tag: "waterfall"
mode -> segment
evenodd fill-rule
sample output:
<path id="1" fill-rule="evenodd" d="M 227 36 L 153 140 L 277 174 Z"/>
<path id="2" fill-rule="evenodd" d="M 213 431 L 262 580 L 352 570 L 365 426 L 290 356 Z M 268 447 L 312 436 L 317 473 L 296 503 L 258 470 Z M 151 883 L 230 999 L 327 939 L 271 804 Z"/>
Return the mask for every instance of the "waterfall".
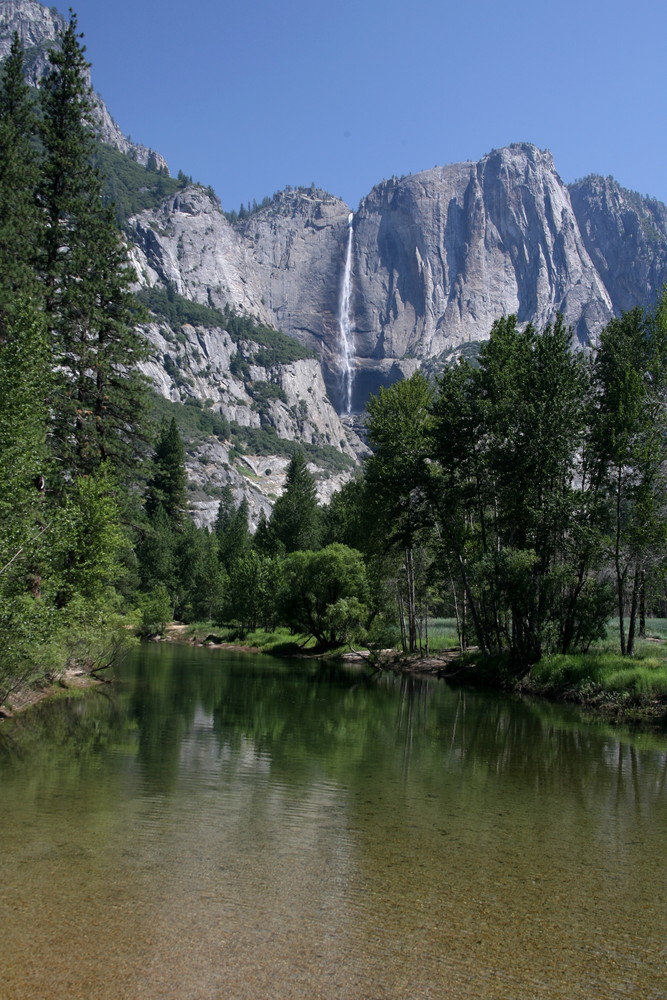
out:
<path id="1" fill-rule="evenodd" d="M 341 346 L 342 376 L 344 410 L 345 414 L 351 414 L 353 381 L 354 376 L 352 361 L 354 345 L 353 340 L 351 318 L 352 270 L 353 213 L 349 213 L 348 222 L 348 235 L 344 271 L 339 300 L 339 314 L 338 318 Z"/>

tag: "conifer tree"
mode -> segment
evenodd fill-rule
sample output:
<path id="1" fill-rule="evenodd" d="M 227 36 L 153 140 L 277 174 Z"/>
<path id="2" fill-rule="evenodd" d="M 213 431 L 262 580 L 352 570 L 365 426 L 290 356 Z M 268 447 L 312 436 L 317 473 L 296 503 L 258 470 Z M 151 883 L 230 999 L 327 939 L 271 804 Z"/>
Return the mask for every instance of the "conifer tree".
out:
<path id="1" fill-rule="evenodd" d="M 307 467 L 306 459 L 301 451 L 297 451 L 292 458 L 287 470 L 284 491 L 275 503 L 269 524 L 272 532 L 287 553 L 299 550 L 314 549 L 319 547 L 321 528 L 320 508 L 317 501 L 315 482 Z"/>
<path id="2" fill-rule="evenodd" d="M 133 274 L 128 265 L 127 252 L 110 210 L 102 205 L 101 180 L 93 164 L 95 142 L 92 124 L 92 103 L 87 64 L 77 27 L 74 13 L 60 37 L 61 48 L 51 53 L 51 69 L 42 86 L 42 115 L 40 135 L 45 155 L 39 194 L 46 225 L 42 263 L 48 320 L 59 374 L 54 409 L 54 444 L 65 474 L 89 473 L 108 459 L 118 470 L 129 467 L 140 449 L 138 424 L 144 407 L 143 380 L 134 366 L 146 355 L 145 343 L 135 329 L 137 317 L 135 300 L 130 291 Z"/>
<path id="3" fill-rule="evenodd" d="M 23 77 L 23 55 L 19 40 L 15 33 L 9 55 L 4 65 L 0 90 L 0 592 L 6 597 L 9 592 L 40 591 L 35 561 L 46 525 L 44 518 L 44 477 L 46 473 L 46 401 L 50 384 L 50 357 L 40 304 L 40 288 L 35 271 L 35 248 L 40 238 L 39 217 L 35 202 L 37 164 L 32 141 L 36 125 L 30 94 Z"/>
<path id="4" fill-rule="evenodd" d="M 154 460 L 154 471 L 148 483 L 146 509 L 148 516 L 152 519 L 160 508 L 166 514 L 172 529 L 180 529 L 183 524 L 187 507 L 187 479 L 185 469 L 185 449 L 174 418 L 169 423 L 164 425 L 156 445 Z"/>
<path id="5" fill-rule="evenodd" d="M 247 499 L 243 498 L 236 508 L 230 486 L 226 485 L 223 489 L 214 527 L 214 531 L 217 539 L 219 560 L 222 566 L 229 572 L 235 562 L 249 550 L 251 540 L 248 526 L 249 510 Z"/>
<path id="6" fill-rule="evenodd" d="M 26 297 L 37 298 L 39 291 L 36 269 L 36 249 L 44 234 L 36 201 L 38 166 L 34 142 L 37 124 L 30 88 L 25 84 L 23 49 L 15 32 L 9 56 L 4 63 L 0 91 L 0 307 L 3 315 Z"/>

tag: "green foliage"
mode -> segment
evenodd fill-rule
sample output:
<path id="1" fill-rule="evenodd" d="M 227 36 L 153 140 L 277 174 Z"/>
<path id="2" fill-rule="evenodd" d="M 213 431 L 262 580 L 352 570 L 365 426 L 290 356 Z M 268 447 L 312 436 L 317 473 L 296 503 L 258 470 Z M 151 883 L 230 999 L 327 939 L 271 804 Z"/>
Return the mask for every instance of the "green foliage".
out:
<path id="1" fill-rule="evenodd" d="M 174 417 L 168 424 L 164 424 L 157 442 L 153 462 L 153 471 L 148 483 L 146 509 L 150 518 L 154 515 L 161 506 L 174 529 L 180 527 L 183 523 L 187 507 L 187 479 L 185 469 L 185 450 Z"/>
<path id="2" fill-rule="evenodd" d="M 401 622 L 404 649 L 412 653 L 418 649 L 420 626 L 428 614 L 428 576 L 430 556 L 427 546 L 427 526 L 431 520 L 430 502 L 433 471 L 428 460 L 431 441 L 433 388 L 422 374 L 417 372 L 410 379 L 381 390 L 379 396 L 369 402 L 368 436 L 376 451 L 367 462 L 363 495 L 372 517 L 371 524 L 366 517 L 371 539 L 375 536 L 377 547 L 386 554 L 390 551 L 402 554 L 402 567 L 395 566 L 392 573 L 398 616 Z"/>
<path id="3" fill-rule="evenodd" d="M 36 549 L 44 533 L 44 496 L 41 477 L 47 473 L 46 434 L 47 419 L 46 400 L 50 379 L 44 324 L 38 311 L 17 299 L 4 317 L 4 329 L 0 339 L 0 593 L 5 592 L 12 582 L 21 589 L 36 557 Z"/>
<path id="4" fill-rule="evenodd" d="M 158 173 L 138 163 L 130 156 L 100 142 L 96 142 L 93 154 L 93 163 L 99 171 L 102 178 L 101 192 L 104 203 L 112 207 L 118 226 L 124 225 L 131 216 L 160 205 L 166 198 L 171 197 L 186 184 L 180 178 L 174 179 L 162 173 Z"/>
<path id="5" fill-rule="evenodd" d="M 167 588 L 163 583 L 157 583 L 147 592 L 139 595 L 140 625 L 137 633 L 144 637 L 164 634 L 166 626 L 172 619 L 174 610 L 173 603 Z"/>
<path id="6" fill-rule="evenodd" d="M 292 458 L 300 451 L 308 461 L 333 471 L 346 471 L 354 466 L 353 460 L 330 445 L 316 445 L 280 438 L 273 427 L 244 427 L 231 421 L 230 427 L 231 439 L 236 449 L 241 453 L 256 455 L 278 455 Z"/>
<path id="7" fill-rule="evenodd" d="M 229 486 L 224 486 L 217 513 L 214 529 L 218 547 L 218 557 L 222 566 L 229 572 L 235 564 L 249 551 L 251 542 L 248 521 L 249 514 L 248 505 L 245 498 L 236 506 Z"/>
<path id="8" fill-rule="evenodd" d="M 433 455 L 438 462 L 435 492 L 443 549 L 458 606 L 469 608 L 476 638 L 484 652 L 509 652 L 516 670 L 521 673 L 547 649 L 568 648 L 597 633 L 610 610 L 604 601 L 590 602 L 585 616 L 582 609 L 596 548 L 595 499 L 581 464 L 585 440 L 589 376 L 583 358 L 571 350 L 571 336 L 560 320 L 538 335 L 531 326 L 519 331 L 514 316 L 495 323 L 489 340 L 480 353 L 478 370 L 464 363 L 443 373 L 434 407 Z M 597 622 L 590 621 L 593 606 L 601 617 Z"/>
<path id="9" fill-rule="evenodd" d="M 150 396 L 150 411 L 154 424 L 168 424 L 174 419 L 180 434 L 185 443 L 200 442 L 211 436 L 216 437 L 221 440 L 229 440 L 231 432 L 230 424 L 226 417 L 220 413 L 214 411 L 208 407 L 172 401 L 164 398 L 152 389 Z"/>
<path id="10" fill-rule="evenodd" d="M 179 295 L 170 285 L 166 290 L 158 287 L 141 289 L 137 294 L 139 301 L 155 315 L 164 319 L 174 329 L 180 328 L 183 324 L 224 329 L 235 343 L 248 342 L 249 353 L 240 357 L 236 364 L 255 364 L 266 367 L 278 364 L 286 364 L 316 356 L 293 338 L 281 332 L 257 323 L 249 317 L 237 314 L 227 305 L 223 311 L 191 301 Z M 255 345 L 258 349 L 253 353 Z"/>
<path id="11" fill-rule="evenodd" d="M 52 437 L 63 475 L 88 474 L 108 459 L 119 469 L 129 469 L 142 451 L 140 423 L 144 383 L 135 366 L 148 355 L 145 342 L 135 329 L 138 316 L 135 299 L 129 290 L 135 276 L 128 264 L 127 250 L 101 197 L 101 180 L 92 164 L 95 142 L 93 136 L 92 97 L 75 14 L 59 38 L 60 48 L 50 52 L 51 69 L 40 90 L 42 113 L 38 129 L 43 153 L 38 193 L 44 219 L 41 265 L 49 330 L 54 347 L 55 375 Z"/>
<path id="12" fill-rule="evenodd" d="M 298 451 L 294 454 L 287 469 L 286 480 L 283 492 L 274 505 L 269 524 L 271 532 L 281 545 L 283 550 L 288 553 L 318 547 L 321 533 L 321 520 L 314 479 L 308 470 L 306 460 L 302 452 Z"/>
<path id="13" fill-rule="evenodd" d="M 116 482 L 113 472 L 108 465 L 104 465 L 94 474 L 76 479 L 67 490 L 58 509 L 51 512 L 52 523 L 49 539 L 49 556 L 51 563 L 49 582 L 56 606 L 65 611 L 65 619 L 72 608 L 72 620 L 85 616 L 85 609 L 105 607 L 113 598 L 113 585 L 118 574 L 120 554 L 127 540 L 121 527 Z"/>
<path id="14" fill-rule="evenodd" d="M 249 549 L 234 562 L 230 575 L 228 596 L 224 611 L 225 621 L 238 623 L 243 633 L 254 630 L 260 625 L 269 628 L 276 618 L 276 595 L 278 583 L 279 571 L 278 561 L 253 549 Z"/>
<path id="15" fill-rule="evenodd" d="M 43 235 L 43 224 L 35 197 L 39 174 L 39 163 L 34 141 L 37 123 L 32 94 L 24 81 L 23 68 L 23 54 L 17 33 L 15 33 L 9 55 L 3 64 L 0 92 L 0 306 L 4 313 L 10 310 L 15 296 L 37 297 L 39 293 L 35 264 L 35 257 Z"/>
<path id="16" fill-rule="evenodd" d="M 632 656 L 637 629 L 636 623 L 640 605 L 645 604 L 647 586 L 664 575 L 667 556 L 667 523 L 665 519 L 664 498 L 667 487 L 667 411 L 665 405 L 667 393 L 667 295 L 666 291 L 652 315 L 636 309 L 609 323 L 601 335 L 593 371 L 595 402 L 592 417 L 592 458 L 606 509 L 606 524 L 611 540 L 619 619 L 619 636 L 622 653 Z M 627 635 L 625 629 L 625 610 L 630 611 Z"/>
<path id="17" fill-rule="evenodd" d="M 38 682 L 43 681 L 49 670 L 63 665 L 54 650 L 55 640 L 58 629 L 58 617 L 52 605 L 35 599 L 27 594 L 16 594 L 12 596 L 3 595 L 0 605 L 0 641 L 2 645 L 2 655 L 0 659 L 0 705 L 4 704 L 14 692 Z"/>
<path id="18" fill-rule="evenodd" d="M 645 702 L 650 699 L 667 699 L 667 664 L 662 660 L 647 655 L 631 661 L 617 653 L 590 653 L 583 655 L 556 655 L 543 658 L 531 668 L 526 688 L 552 695 L 568 696 L 570 700 L 589 701 L 606 697 L 621 698 L 637 703 Z"/>
<path id="19" fill-rule="evenodd" d="M 295 551 L 285 557 L 282 568 L 282 583 L 278 599 L 279 620 L 288 625 L 296 632 L 313 636 L 322 648 L 331 648 L 341 645 L 351 633 L 356 634 L 356 624 L 363 616 L 363 606 L 367 598 L 367 579 L 362 554 L 341 544 L 335 543 L 317 551 Z"/>
<path id="20" fill-rule="evenodd" d="M 175 614 L 179 620 L 186 621 L 217 618 L 223 605 L 227 589 L 227 575 L 219 559 L 217 540 L 206 528 L 198 528 L 189 520 L 176 539 L 175 552 L 176 572 L 177 578 Z"/>
<path id="21" fill-rule="evenodd" d="M 336 602 L 328 606 L 325 615 L 324 623 L 325 629 L 336 644 L 343 644 L 351 645 L 356 642 L 365 642 L 368 637 L 367 622 L 369 617 L 368 608 L 358 600 L 355 596 L 339 598 Z"/>
<path id="22" fill-rule="evenodd" d="M 139 576 L 143 592 L 149 592 L 160 583 L 164 584 L 174 603 L 178 590 L 178 580 L 176 554 L 177 539 L 175 528 L 163 506 L 158 504 L 142 531 L 137 547 L 137 557 L 139 564 Z"/>
<path id="23" fill-rule="evenodd" d="M 287 397 L 284 391 L 281 387 L 270 382 L 256 381 L 248 384 L 248 390 L 254 401 L 254 407 L 258 412 L 263 413 L 268 412 L 268 405 L 272 400 L 278 400 L 287 403 Z"/>

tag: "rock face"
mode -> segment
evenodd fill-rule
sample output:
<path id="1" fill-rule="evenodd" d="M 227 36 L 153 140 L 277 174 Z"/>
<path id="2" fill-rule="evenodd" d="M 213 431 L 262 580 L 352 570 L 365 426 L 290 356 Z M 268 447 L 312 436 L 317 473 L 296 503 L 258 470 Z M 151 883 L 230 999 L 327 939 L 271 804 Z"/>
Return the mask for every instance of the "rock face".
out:
<path id="1" fill-rule="evenodd" d="M 130 222 L 130 234 L 137 248 L 136 264 L 149 283 L 171 283 L 182 296 L 220 308 L 227 304 L 293 336 L 319 355 L 332 398 L 338 399 L 341 377 L 338 311 L 350 211 L 345 203 L 317 189 L 280 192 L 269 206 L 232 226 L 225 218 L 216 202 L 201 188 L 189 188 L 156 210 L 143 213 Z"/>
<path id="2" fill-rule="evenodd" d="M 157 319 L 142 328 L 152 347 L 152 358 L 140 367 L 163 397 L 214 416 L 216 432 L 189 440 L 187 458 L 188 479 L 191 487 L 190 506 L 198 524 L 210 524 L 216 517 L 220 487 L 230 485 L 238 502 L 244 496 L 250 504 L 251 522 L 255 525 L 261 509 L 267 513 L 281 490 L 289 458 L 285 453 L 284 442 L 300 442 L 311 458 L 310 468 L 315 477 L 319 500 L 326 501 L 349 478 L 358 459 L 368 451 L 356 434 L 341 421 L 327 394 L 319 361 L 315 357 L 266 365 L 251 362 L 262 354 L 251 340 L 234 340 L 223 327 L 183 325 L 175 331 L 166 321 Z M 247 447 L 240 450 L 228 425 L 259 432 L 264 448 L 258 455 L 252 451 L 252 436 Z M 331 465 L 331 456 L 338 452 L 345 458 Z M 266 453 L 275 441 L 276 454 Z"/>
<path id="3" fill-rule="evenodd" d="M 570 186 L 570 196 L 581 234 L 592 262 L 605 285 L 615 313 L 651 303 L 667 281 L 667 207 L 658 201 L 621 188 L 613 179 L 593 176 Z"/>
<path id="4" fill-rule="evenodd" d="M 34 0 L 2 0 L 0 7 L 0 60 L 4 59 L 9 53 L 14 32 L 18 33 L 25 52 L 26 79 L 33 87 L 39 87 L 44 76 L 50 70 L 49 51 L 57 45 L 57 35 L 66 27 L 67 21 L 54 7 L 46 7 Z M 100 138 L 145 166 L 151 158 L 157 168 L 166 168 L 166 161 L 158 154 L 144 146 L 132 142 L 125 137 L 99 96 L 95 96 L 94 112 Z"/>
<path id="5" fill-rule="evenodd" d="M 550 154 L 525 144 L 494 151 L 478 162 L 440 168 L 379 185 L 363 200 L 355 219 L 357 275 L 357 344 L 361 355 L 401 357 L 410 352 L 420 358 L 434 357 L 464 341 L 485 339 L 495 318 L 512 313 L 541 327 L 561 312 L 582 341 L 611 317 L 612 307 L 605 288 L 595 270 L 578 229 L 568 193 L 557 174 Z"/>
<path id="6" fill-rule="evenodd" d="M 620 189 L 613 181 L 591 178 L 567 188 L 557 174 L 551 155 L 527 143 L 489 152 L 482 160 L 443 167 L 377 185 L 362 202 L 352 218 L 351 326 L 354 343 L 354 410 L 362 407 L 368 393 L 413 371 L 418 364 L 452 356 L 465 342 L 486 340 L 495 318 L 512 313 L 543 328 L 560 311 L 582 344 L 594 338 L 613 315 L 635 304 L 650 305 L 667 277 L 667 209 L 661 204 Z M 232 226 L 204 191 L 189 190 L 155 212 L 146 212 L 132 221 L 138 264 L 149 283 L 170 281 L 185 296 L 219 306 L 231 305 L 283 330 L 318 352 L 331 399 L 342 409 L 342 352 L 339 311 L 350 214 L 347 204 L 313 188 L 278 193 L 270 204 Z"/>

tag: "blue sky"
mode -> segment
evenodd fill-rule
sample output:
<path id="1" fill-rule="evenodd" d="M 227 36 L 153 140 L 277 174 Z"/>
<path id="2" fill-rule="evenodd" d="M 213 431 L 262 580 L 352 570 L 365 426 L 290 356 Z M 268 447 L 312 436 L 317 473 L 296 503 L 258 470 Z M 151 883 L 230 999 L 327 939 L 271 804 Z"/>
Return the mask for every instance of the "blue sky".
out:
<path id="1" fill-rule="evenodd" d="M 215 189 L 228 210 L 290 185 L 317 185 L 345 199 L 352 208 L 381 179 L 481 156 L 492 148 L 527 140 L 552 151 L 558 172 L 566 183 L 590 173 L 611 174 L 623 185 L 667 202 L 667 131 L 665 127 L 667 7 L 663 0 L 577 0 L 336 0 L 190 0 L 189 4 L 170 0 L 72 0 L 93 66 L 93 82 L 126 135 L 163 153 L 173 174 L 180 169 Z"/>

